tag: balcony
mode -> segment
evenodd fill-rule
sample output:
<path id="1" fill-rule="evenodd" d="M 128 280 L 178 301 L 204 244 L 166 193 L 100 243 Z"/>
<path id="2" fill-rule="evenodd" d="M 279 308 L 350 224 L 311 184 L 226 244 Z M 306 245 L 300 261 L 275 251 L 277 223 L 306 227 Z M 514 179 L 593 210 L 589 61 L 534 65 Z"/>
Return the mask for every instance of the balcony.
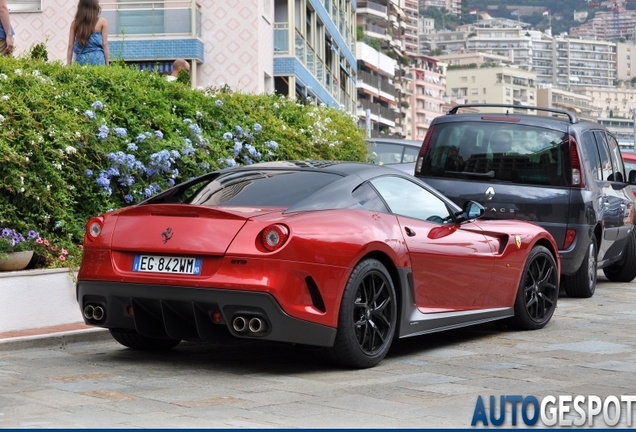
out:
<path id="1" fill-rule="evenodd" d="M 112 38 L 136 36 L 180 36 L 201 37 L 202 33 L 201 24 L 201 9 L 195 0 L 162 0 L 154 1 L 100 2 L 102 10 L 101 15 L 109 22 L 109 34 Z"/>

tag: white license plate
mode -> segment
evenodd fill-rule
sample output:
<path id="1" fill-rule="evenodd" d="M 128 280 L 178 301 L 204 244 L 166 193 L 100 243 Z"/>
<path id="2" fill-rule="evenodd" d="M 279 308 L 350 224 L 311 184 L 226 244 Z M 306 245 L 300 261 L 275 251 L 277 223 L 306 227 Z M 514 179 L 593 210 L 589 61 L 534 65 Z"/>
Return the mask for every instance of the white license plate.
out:
<path id="1" fill-rule="evenodd" d="M 202 258 L 186 257 L 156 256 L 154 255 L 136 255 L 133 264 L 133 271 L 138 272 L 168 273 L 175 274 L 184 274 L 199 275 L 201 272 L 202 262 Z"/>

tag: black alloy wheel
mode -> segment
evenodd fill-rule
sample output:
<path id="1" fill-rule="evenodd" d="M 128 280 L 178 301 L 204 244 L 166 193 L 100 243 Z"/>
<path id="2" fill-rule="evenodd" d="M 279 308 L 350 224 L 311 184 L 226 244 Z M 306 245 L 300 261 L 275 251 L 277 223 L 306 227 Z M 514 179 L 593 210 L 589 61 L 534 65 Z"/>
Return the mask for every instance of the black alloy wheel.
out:
<path id="1" fill-rule="evenodd" d="M 397 321 L 397 306 L 395 291 L 392 280 L 385 266 L 379 261 L 375 259 L 365 259 L 355 267 L 348 281 L 344 291 L 339 314 L 338 329 L 335 342 L 333 347 L 326 349 L 326 353 L 328 358 L 344 366 L 354 368 L 367 368 L 377 365 L 386 355 L 394 337 Z"/>
<path id="2" fill-rule="evenodd" d="M 555 260 L 549 250 L 542 246 L 535 246 L 528 257 L 518 290 L 515 306 L 515 315 L 512 321 L 516 327 L 530 330 L 542 328 L 549 322 L 556 308 L 559 291 L 559 277 Z"/>

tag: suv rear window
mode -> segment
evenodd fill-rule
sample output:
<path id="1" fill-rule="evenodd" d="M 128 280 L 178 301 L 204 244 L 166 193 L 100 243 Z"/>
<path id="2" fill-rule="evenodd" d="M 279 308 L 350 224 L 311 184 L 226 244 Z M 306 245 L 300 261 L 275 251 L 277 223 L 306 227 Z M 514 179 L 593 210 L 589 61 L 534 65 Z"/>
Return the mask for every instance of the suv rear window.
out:
<path id="1" fill-rule="evenodd" d="M 567 133 L 539 127 L 505 123 L 480 121 L 480 122 L 446 123 L 435 125 L 429 144 L 426 158 L 423 162 L 421 175 L 465 179 L 489 179 L 522 184 L 562 186 L 568 186 L 566 175 L 569 144 L 569 137 Z"/>

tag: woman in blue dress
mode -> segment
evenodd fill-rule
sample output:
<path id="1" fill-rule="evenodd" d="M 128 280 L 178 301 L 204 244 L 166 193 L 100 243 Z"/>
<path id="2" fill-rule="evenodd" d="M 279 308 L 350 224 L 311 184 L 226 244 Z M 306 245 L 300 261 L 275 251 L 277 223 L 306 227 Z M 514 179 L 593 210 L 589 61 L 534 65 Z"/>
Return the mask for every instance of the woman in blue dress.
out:
<path id="1" fill-rule="evenodd" d="M 101 9 L 98 0 L 80 0 L 74 20 L 71 25 L 67 53 L 67 64 L 70 65 L 73 60 L 81 65 L 109 65 L 108 35 L 108 25 L 107 20 L 99 16 Z"/>

